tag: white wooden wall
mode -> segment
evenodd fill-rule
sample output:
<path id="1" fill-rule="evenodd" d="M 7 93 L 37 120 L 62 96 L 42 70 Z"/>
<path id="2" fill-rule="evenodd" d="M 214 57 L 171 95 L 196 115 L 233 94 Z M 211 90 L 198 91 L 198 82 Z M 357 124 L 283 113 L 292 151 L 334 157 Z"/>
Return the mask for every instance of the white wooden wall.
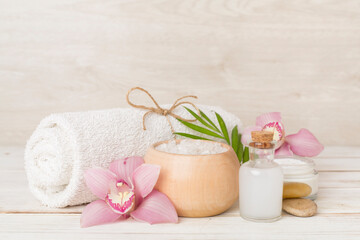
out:
<path id="1" fill-rule="evenodd" d="M 266 111 L 282 111 L 287 133 L 293 133 L 302 127 L 308 128 L 325 144 L 360 145 L 360 13 L 360 1 L 356 0 L 257 0 L 251 1 L 229 0 L 68 0 L 0 0 L 0 144 L 23 144 L 43 117 L 53 112 L 78 111 L 126 106 L 125 93 L 130 87 L 139 85 L 147 89 L 162 103 L 172 102 L 176 98 L 189 93 L 199 95 L 199 103 L 220 105 L 242 118 L 246 125 L 253 123 L 256 116 Z"/>

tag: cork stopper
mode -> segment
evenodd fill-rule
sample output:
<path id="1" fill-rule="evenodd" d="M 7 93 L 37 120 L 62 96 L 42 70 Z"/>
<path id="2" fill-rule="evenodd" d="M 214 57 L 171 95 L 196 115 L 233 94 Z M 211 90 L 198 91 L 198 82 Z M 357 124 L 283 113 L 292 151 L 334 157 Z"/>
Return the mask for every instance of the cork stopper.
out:
<path id="1" fill-rule="evenodd" d="M 251 134 L 253 143 L 254 142 L 265 143 L 269 143 L 273 141 L 273 137 L 274 133 L 273 132 L 263 131 L 252 131 Z"/>
<path id="2" fill-rule="evenodd" d="M 252 133 L 251 131 L 252 141 L 249 145 L 252 147 L 263 149 L 267 149 L 275 147 L 274 146 L 273 142 L 272 144 L 273 138 L 273 132 L 263 131 L 253 131 Z"/>

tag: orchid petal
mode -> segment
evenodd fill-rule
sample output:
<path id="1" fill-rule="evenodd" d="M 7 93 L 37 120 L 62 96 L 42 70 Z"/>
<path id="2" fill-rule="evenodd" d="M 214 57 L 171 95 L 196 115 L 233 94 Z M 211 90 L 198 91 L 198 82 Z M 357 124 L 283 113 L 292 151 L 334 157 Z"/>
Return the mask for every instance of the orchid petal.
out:
<path id="1" fill-rule="evenodd" d="M 85 207 L 82 213 L 80 223 L 83 228 L 92 226 L 97 225 L 113 222 L 120 218 L 121 215 L 116 213 L 113 211 L 111 209 L 103 200 L 96 200 Z"/>
<path id="2" fill-rule="evenodd" d="M 293 152 L 291 151 L 290 146 L 287 142 L 286 142 L 282 144 L 280 148 L 276 150 L 275 155 L 280 156 L 293 156 Z"/>
<path id="3" fill-rule="evenodd" d="M 133 176 L 133 181 L 135 186 L 136 192 L 137 193 L 139 193 L 141 197 L 145 198 L 153 189 L 158 179 L 160 172 L 160 166 L 151 164 L 143 164 L 134 171 Z"/>
<path id="4" fill-rule="evenodd" d="M 294 154 L 301 156 L 308 157 L 312 157 L 317 155 L 323 151 L 324 147 L 309 130 L 302 128 L 298 133 L 286 136 L 286 141 L 290 146 L 290 148 Z"/>
<path id="5" fill-rule="evenodd" d="M 142 157 L 134 156 L 133 157 L 129 157 L 124 159 L 117 160 L 112 162 L 109 167 L 110 171 L 114 172 L 118 177 L 118 179 L 121 179 L 127 182 L 128 185 L 131 185 L 131 182 L 129 182 L 129 179 L 131 179 L 133 174 L 134 170 L 144 163 L 144 161 Z"/>
<path id="6" fill-rule="evenodd" d="M 275 149 L 277 149 L 284 143 L 285 139 L 285 132 L 283 124 L 280 122 L 270 122 L 263 127 L 262 131 L 267 131 L 273 133 L 273 140 L 275 144 Z"/>
<path id="7" fill-rule="evenodd" d="M 281 124 L 281 113 L 279 112 L 271 112 L 260 115 L 256 119 L 256 126 L 264 127 L 267 124 L 271 122 L 280 122 Z"/>
<path id="8" fill-rule="evenodd" d="M 119 181 L 110 185 L 110 190 L 108 195 L 106 196 L 105 201 L 112 209 L 115 212 L 123 215 L 131 211 L 135 208 L 135 194 L 133 189 L 129 187 L 125 181 L 121 180 L 119 180 Z"/>
<path id="9" fill-rule="evenodd" d="M 101 199 L 104 200 L 109 190 L 109 185 L 111 181 L 116 181 L 116 175 L 112 172 L 108 170 L 99 168 L 94 168 L 87 170 L 84 175 L 85 180 L 86 184 L 92 193 Z"/>
<path id="10" fill-rule="evenodd" d="M 252 131 L 261 131 L 262 129 L 262 127 L 258 126 L 249 126 L 244 129 L 242 134 L 241 141 L 243 145 L 250 145 L 248 144 L 252 141 L 251 134 Z"/>
<path id="11" fill-rule="evenodd" d="M 134 211 L 129 214 L 136 220 L 147 222 L 151 224 L 160 223 L 178 223 L 178 216 L 174 206 L 166 195 L 158 191 L 154 190 L 147 196 L 139 207 Z"/>

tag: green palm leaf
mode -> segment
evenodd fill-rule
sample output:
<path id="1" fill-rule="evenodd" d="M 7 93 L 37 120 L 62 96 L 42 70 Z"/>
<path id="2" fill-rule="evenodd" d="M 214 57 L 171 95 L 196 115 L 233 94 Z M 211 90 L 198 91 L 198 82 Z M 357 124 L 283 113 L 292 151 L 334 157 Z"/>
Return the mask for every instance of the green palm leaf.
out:
<path id="1" fill-rule="evenodd" d="M 238 129 L 236 125 L 232 130 L 231 137 L 231 141 L 232 147 L 235 152 L 236 153 L 237 153 L 239 145 L 238 136 Z"/>
<path id="2" fill-rule="evenodd" d="M 245 147 L 243 154 L 243 162 L 241 163 L 247 163 L 245 162 L 249 161 L 249 148 L 247 147 Z"/>
<path id="3" fill-rule="evenodd" d="M 208 140 L 212 141 L 212 140 L 202 137 L 186 133 L 178 132 L 174 132 L 174 134 L 185 137 L 193 139 Z"/>
<path id="4" fill-rule="evenodd" d="M 218 128 L 210 119 L 205 113 L 200 110 L 198 111 L 200 111 L 200 115 L 208 122 L 215 128 L 218 133 L 220 133 L 220 130 Z"/>
<path id="5" fill-rule="evenodd" d="M 227 129 L 224 121 L 221 116 L 217 113 L 215 111 L 216 116 L 222 132 L 224 137 L 224 138 L 229 145 L 230 143 L 230 141 Z"/>
<path id="6" fill-rule="evenodd" d="M 198 132 L 211 136 L 222 139 L 224 139 L 224 137 L 222 137 L 222 136 L 207 129 L 191 123 L 189 122 L 184 121 L 180 119 L 176 119 L 184 125 Z"/>
<path id="7" fill-rule="evenodd" d="M 241 136 L 243 135 L 239 134 L 238 135 L 238 141 L 239 143 L 238 148 L 236 153 L 240 162 L 241 163 L 243 159 L 243 152 L 244 150 L 243 145 L 241 141 Z"/>
<path id="8" fill-rule="evenodd" d="M 213 126 L 208 123 L 202 118 L 190 109 L 186 107 L 183 107 L 193 116 L 201 123 L 205 126 L 215 131 L 217 131 L 217 129 L 213 127 Z"/>

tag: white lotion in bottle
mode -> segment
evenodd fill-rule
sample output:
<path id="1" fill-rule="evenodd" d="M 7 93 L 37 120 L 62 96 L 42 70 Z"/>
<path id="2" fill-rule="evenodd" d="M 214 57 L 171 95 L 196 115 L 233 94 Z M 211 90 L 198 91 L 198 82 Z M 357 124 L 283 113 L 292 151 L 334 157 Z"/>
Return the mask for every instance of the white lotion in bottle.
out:
<path id="1" fill-rule="evenodd" d="M 274 157 L 274 144 L 272 143 L 273 133 L 264 131 L 256 131 L 251 133 L 253 142 L 250 143 L 249 148 L 250 160 L 241 166 L 239 171 L 239 189 L 240 215 L 247 220 L 261 222 L 270 222 L 275 221 L 281 218 L 282 206 L 283 182 L 283 174 L 280 166 L 273 161 Z"/>

